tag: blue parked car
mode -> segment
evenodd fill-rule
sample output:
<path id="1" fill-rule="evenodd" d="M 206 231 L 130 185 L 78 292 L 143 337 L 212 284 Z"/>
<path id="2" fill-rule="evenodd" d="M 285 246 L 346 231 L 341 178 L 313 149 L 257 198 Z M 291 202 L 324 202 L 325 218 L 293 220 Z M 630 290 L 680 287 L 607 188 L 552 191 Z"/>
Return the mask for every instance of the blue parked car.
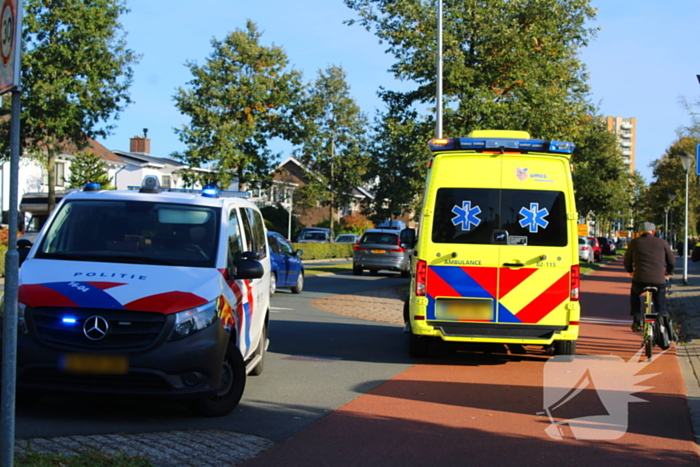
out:
<path id="1" fill-rule="evenodd" d="M 301 259 L 304 250 L 299 249 L 295 251 L 290 243 L 280 234 L 276 232 L 268 232 L 267 236 L 271 252 L 271 263 L 270 294 L 273 295 L 278 288 L 290 288 L 292 293 L 298 294 L 303 290 L 304 282 L 304 268 Z"/>

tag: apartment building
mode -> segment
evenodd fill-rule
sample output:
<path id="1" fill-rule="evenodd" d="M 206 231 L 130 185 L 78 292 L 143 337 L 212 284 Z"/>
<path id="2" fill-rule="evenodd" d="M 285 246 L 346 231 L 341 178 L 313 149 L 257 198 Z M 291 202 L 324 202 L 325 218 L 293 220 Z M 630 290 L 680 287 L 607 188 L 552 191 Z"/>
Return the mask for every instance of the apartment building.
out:
<path id="1" fill-rule="evenodd" d="M 636 120 L 634 117 L 628 118 L 607 116 L 606 119 L 607 129 L 616 136 L 624 161 L 628 165 L 630 172 L 634 173 L 635 167 L 636 143 Z"/>

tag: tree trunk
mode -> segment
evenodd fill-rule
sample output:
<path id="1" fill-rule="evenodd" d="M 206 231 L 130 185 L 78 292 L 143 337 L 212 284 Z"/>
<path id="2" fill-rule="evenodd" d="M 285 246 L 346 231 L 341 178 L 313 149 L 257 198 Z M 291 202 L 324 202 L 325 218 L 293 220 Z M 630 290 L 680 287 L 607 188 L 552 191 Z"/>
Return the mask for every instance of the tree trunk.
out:
<path id="1" fill-rule="evenodd" d="M 48 193 L 47 202 L 49 215 L 53 210 L 56 204 L 55 187 L 56 169 L 55 165 L 56 153 L 55 149 L 49 147 L 48 152 L 47 168 L 48 176 Z"/>

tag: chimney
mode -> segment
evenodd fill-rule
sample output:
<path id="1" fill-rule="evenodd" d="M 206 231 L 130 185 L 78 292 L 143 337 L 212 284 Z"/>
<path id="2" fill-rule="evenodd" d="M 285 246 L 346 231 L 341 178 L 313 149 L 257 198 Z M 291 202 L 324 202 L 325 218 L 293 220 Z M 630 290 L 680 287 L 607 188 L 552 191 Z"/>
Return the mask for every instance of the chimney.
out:
<path id="1" fill-rule="evenodd" d="M 136 136 L 130 139 L 130 152 L 134 153 L 150 154 L 150 139 L 147 138 L 148 129 L 144 127 L 143 131 L 144 131 L 143 135 Z"/>

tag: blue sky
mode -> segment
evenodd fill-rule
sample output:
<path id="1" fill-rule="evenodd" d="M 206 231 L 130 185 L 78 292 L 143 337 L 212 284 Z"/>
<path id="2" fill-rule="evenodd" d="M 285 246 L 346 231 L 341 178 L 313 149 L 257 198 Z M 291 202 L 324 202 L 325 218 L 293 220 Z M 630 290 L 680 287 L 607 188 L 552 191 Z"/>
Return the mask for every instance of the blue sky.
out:
<path id="1" fill-rule="evenodd" d="M 247 18 L 253 20 L 263 34 L 261 41 L 264 45 L 277 45 L 284 48 L 293 67 L 303 72 L 305 81 L 315 80 L 318 70 L 340 64 L 345 70 L 352 94 L 364 112 L 371 117 L 383 106 L 376 96 L 377 88 L 403 89 L 407 85 L 395 81 L 387 71 L 393 61 L 373 34 L 356 25 L 348 26 L 341 23 L 356 16 L 341 0 L 201 0 L 195 3 L 182 0 L 128 0 L 129 13 L 122 17 L 129 47 L 143 56 L 134 69 L 135 74 L 130 96 L 135 101 L 120 116 L 114 134 L 101 142 L 111 150 L 129 150 L 129 138 L 143 133 L 143 128 L 148 128 L 152 155 L 164 157 L 185 149 L 172 130 L 188 121 L 175 108 L 172 96 L 192 78 L 184 63 L 189 60 L 203 65 L 211 50 L 211 38 L 221 39 L 232 30 L 245 28 Z M 666 3 L 656 0 L 594 0 L 591 4 L 599 9 L 595 25 L 602 27 L 597 38 L 582 52 L 581 57 L 589 71 L 593 102 L 599 105 L 603 114 L 637 118 L 637 168 L 649 182 L 652 176 L 649 163 L 662 155 L 675 139 L 678 127 L 689 123 L 690 118 L 678 101 L 682 95 L 692 100 L 700 97 L 700 85 L 695 77 L 700 71 L 700 50 L 694 32 L 700 13 L 700 3 L 696 0 L 674 0 Z"/>

